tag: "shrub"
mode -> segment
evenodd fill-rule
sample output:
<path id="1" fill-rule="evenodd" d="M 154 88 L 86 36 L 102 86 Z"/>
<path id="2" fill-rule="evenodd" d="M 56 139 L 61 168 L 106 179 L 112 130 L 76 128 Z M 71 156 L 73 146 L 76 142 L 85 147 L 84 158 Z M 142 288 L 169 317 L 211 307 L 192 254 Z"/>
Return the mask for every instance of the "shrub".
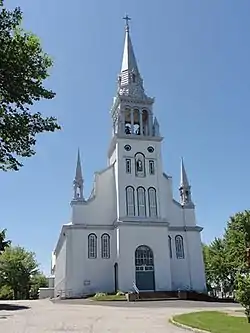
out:
<path id="1" fill-rule="evenodd" d="M 12 288 L 6 285 L 2 285 L 4 286 L 0 287 L 0 299 L 3 300 L 12 300 L 13 298 L 13 290 L 11 289 Z"/>
<path id="2" fill-rule="evenodd" d="M 100 293 L 96 293 L 94 297 L 97 298 L 107 296 L 107 293 L 98 292 Z"/>

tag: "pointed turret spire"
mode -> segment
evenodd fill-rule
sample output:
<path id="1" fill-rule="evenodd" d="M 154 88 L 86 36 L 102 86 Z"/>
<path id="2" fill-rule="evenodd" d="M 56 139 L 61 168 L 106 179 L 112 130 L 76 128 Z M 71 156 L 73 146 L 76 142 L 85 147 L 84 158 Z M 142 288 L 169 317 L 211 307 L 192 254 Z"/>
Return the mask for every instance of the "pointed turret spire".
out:
<path id="1" fill-rule="evenodd" d="M 84 200 L 83 195 L 83 181 L 81 165 L 80 152 L 78 147 L 77 161 L 75 177 L 73 184 L 74 186 L 74 200 Z"/>
<path id="2" fill-rule="evenodd" d="M 181 172 L 180 187 L 189 187 L 189 184 L 186 172 L 184 165 L 183 156 L 181 159 Z"/>
<path id="3" fill-rule="evenodd" d="M 159 125 L 157 118 L 155 116 L 153 126 L 153 134 L 154 136 L 158 136 L 158 137 L 160 136 L 160 132 Z"/>
<path id="4" fill-rule="evenodd" d="M 185 168 L 183 158 L 181 158 L 181 170 L 180 185 L 179 189 L 180 193 L 180 200 L 182 205 L 188 207 L 192 207 L 194 206 L 191 198 L 191 187 L 189 184 L 188 179 Z"/>

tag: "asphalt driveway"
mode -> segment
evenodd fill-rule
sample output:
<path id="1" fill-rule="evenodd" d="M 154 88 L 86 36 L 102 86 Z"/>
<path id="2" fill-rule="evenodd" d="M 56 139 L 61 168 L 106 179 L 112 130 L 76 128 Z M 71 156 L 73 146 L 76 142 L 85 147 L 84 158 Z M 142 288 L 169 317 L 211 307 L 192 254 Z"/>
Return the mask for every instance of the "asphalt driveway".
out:
<path id="1" fill-rule="evenodd" d="M 0 324 L 1 332 L 16 333 L 54 333 L 63 332 L 104 333 L 104 332 L 115 333 L 179 333 L 184 331 L 168 323 L 168 320 L 172 315 L 186 312 L 190 312 L 203 309 L 239 309 L 239 306 L 226 304 L 180 301 L 169 301 L 147 302 L 130 303 L 124 302 L 95 302 L 87 300 L 77 300 L 59 301 L 54 303 L 48 300 L 39 300 L 35 301 L 0 302 Z"/>

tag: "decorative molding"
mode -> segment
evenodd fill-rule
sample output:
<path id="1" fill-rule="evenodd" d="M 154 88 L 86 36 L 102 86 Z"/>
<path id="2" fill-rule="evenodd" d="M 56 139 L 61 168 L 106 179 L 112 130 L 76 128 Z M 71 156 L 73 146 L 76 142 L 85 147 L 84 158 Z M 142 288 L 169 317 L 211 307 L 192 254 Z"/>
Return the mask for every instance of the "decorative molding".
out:
<path id="1" fill-rule="evenodd" d="M 159 136 L 160 137 L 154 136 L 141 135 L 133 134 L 121 134 L 117 135 L 116 133 L 116 137 L 120 139 L 129 139 L 139 141 L 146 141 L 157 142 L 161 142 L 163 139 L 163 137 Z"/>
<path id="2" fill-rule="evenodd" d="M 107 229 L 109 230 L 114 229 L 114 225 L 112 224 L 108 225 L 96 224 L 87 224 L 83 223 L 81 224 L 74 224 L 65 226 L 67 230 L 68 229 L 103 229 L 107 230 Z"/>
<path id="3" fill-rule="evenodd" d="M 170 180 L 168 179 L 172 179 L 172 176 L 168 175 L 164 172 L 163 171 L 163 175 L 166 179 Z"/>
<path id="4" fill-rule="evenodd" d="M 203 227 L 197 226 L 169 226 L 169 230 L 172 231 L 188 231 L 201 232 L 203 229 Z"/>
<path id="5" fill-rule="evenodd" d="M 124 217 L 114 222 L 114 226 L 129 226 L 154 227 L 169 227 L 169 223 L 167 220 L 163 219 L 154 219 L 146 218 L 142 220 L 142 218 L 138 217 L 132 218 L 134 217 Z"/>
<path id="6" fill-rule="evenodd" d="M 172 202 L 180 208 L 184 208 L 183 207 L 180 203 L 181 202 L 179 202 L 174 199 L 172 199 Z"/>

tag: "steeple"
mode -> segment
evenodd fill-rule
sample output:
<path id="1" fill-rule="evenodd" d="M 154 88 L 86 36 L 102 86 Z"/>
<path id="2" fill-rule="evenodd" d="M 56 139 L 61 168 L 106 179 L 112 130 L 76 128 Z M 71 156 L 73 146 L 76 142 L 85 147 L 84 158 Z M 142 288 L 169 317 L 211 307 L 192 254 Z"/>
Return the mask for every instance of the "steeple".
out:
<path id="1" fill-rule="evenodd" d="M 126 20 L 125 31 L 125 39 L 123 55 L 121 71 L 121 73 L 124 71 L 133 71 L 137 73 L 139 73 L 137 63 L 134 52 L 130 36 L 129 27 L 129 23 L 128 25 L 129 20 L 132 20 L 127 16 L 123 18 Z"/>
<path id="2" fill-rule="evenodd" d="M 134 138 L 137 135 L 151 137 L 155 137 L 159 140 L 159 125 L 156 120 L 154 127 L 154 122 L 152 108 L 154 102 L 154 98 L 148 97 L 144 91 L 143 80 L 139 71 L 138 66 L 133 47 L 130 34 L 130 28 L 129 23 L 130 19 L 127 15 L 124 19 L 126 21 L 125 28 L 125 37 L 122 61 L 121 71 L 118 77 L 118 85 L 116 95 L 113 102 L 111 112 L 113 123 L 113 135 L 118 135 L 119 137 L 123 137 L 129 135 Z"/>
<path id="3" fill-rule="evenodd" d="M 180 185 L 179 189 L 180 193 L 180 200 L 182 205 L 186 207 L 193 207 L 194 205 L 191 198 L 191 187 L 189 184 L 185 168 L 183 158 L 181 158 L 181 166 Z"/>
<path id="4" fill-rule="evenodd" d="M 79 201 L 83 201 L 84 200 L 83 193 L 83 180 L 81 167 L 80 152 L 78 148 L 77 161 L 75 177 L 73 184 L 74 188 L 74 195 L 73 200 Z"/>
<path id="5" fill-rule="evenodd" d="M 125 37 L 123 55 L 122 62 L 121 71 L 118 77 L 118 94 L 121 96 L 127 96 L 139 99 L 140 100 L 147 100 L 153 103 L 153 99 L 149 98 L 144 92 L 143 81 L 140 74 L 137 63 L 131 39 L 130 34 L 129 20 L 131 20 L 128 16 L 124 16 L 124 20 L 126 20 L 125 29 Z"/>

